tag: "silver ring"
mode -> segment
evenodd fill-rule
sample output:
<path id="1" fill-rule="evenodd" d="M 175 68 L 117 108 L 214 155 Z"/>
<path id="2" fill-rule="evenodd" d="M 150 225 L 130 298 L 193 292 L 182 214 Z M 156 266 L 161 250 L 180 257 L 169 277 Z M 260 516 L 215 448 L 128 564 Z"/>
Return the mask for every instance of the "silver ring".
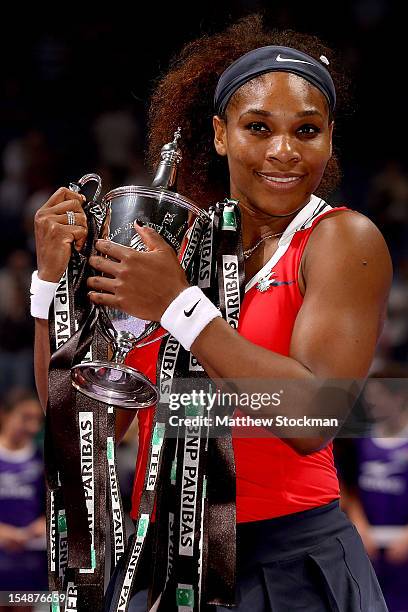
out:
<path id="1" fill-rule="evenodd" d="M 68 225 L 75 225 L 75 212 L 71 211 L 66 211 L 67 218 L 68 222 Z"/>

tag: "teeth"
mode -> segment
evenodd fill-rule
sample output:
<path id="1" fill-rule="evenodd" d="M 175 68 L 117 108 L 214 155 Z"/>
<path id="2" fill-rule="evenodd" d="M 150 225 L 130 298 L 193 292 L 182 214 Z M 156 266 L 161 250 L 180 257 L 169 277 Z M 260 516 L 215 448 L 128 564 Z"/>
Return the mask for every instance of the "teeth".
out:
<path id="1" fill-rule="evenodd" d="M 271 182 L 287 183 L 292 182 L 299 180 L 300 177 L 273 177 L 265 175 L 261 173 L 259 173 L 259 175 Z"/>

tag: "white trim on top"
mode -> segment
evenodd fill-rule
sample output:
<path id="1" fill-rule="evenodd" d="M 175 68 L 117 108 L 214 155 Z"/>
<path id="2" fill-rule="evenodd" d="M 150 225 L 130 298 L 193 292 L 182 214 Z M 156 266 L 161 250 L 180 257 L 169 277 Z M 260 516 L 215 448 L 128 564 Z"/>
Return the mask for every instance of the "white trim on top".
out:
<path id="1" fill-rule="evenodd" d="M 333 208 L 323 200 L 312 194 L 309 202 L 302 208 L 285 230 L 278 243 L 278 248 L 272 256 L 266 263 L 248 282 L 245 287 L 245 292 L 249 291 L 260 279 L 266 277 L 272 270 L 287 250 L 295 233 L 302 229 L 306 229 L 311 226 L 312 222 L 319 216 L 325 212 Z"/>

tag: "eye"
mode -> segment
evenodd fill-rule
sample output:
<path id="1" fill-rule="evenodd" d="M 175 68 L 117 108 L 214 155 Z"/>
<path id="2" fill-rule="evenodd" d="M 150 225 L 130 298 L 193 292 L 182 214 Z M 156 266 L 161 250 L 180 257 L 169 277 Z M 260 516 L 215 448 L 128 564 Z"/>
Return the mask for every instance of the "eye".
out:
<path id="1" fill-rule="evenodd" d="M 264 133 L 268 131 L 269 131 L 269 129 L 267 125 L 263 122 L 250 122 L 246 127 L 250 132 L 255 133 Z"/>
<path id="2" fill-rule="evenodd" d="M 312 124 L 305 124 L 298 128 L 297 132 L 303 136 L 310 137 L 312 137 L 320 133 L 321 133 L 321 129 L 317 126 Z"/>

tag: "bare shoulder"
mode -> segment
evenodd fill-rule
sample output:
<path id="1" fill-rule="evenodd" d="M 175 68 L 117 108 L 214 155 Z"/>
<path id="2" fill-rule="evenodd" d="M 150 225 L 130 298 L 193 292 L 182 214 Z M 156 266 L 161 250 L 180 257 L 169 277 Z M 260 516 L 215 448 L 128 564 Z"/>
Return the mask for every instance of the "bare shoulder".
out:
<path id="1" fill-rule="evenodd" d="M 392 278 L 392 265 L 387 245 L 379 229 L 368 217 L 355 211 L 345 210 L 341 211 L 335 211 L 331 214 L 326 216 L 317 224 L 312 233 L 306 247 L 302 264 L 305 275 L 313 269 L 318 261 L 320 269 L 326 263 L 337 265 L 345 264 L 351 273 L 354 267 L 370 269 L 381 275 L 386 282 Z"/>

